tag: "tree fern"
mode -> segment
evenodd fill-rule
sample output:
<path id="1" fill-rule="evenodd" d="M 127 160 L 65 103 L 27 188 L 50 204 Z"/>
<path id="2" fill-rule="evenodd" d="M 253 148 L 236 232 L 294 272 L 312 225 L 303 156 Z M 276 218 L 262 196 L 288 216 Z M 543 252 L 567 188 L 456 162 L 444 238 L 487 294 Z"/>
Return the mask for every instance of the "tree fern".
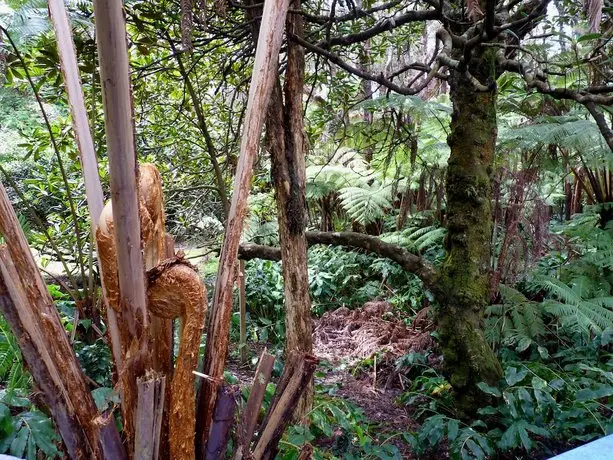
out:
<path id="1" fill-rule="evenodd" d="M 485 330 L 487 339 L 494 345 L 504 345 L 516 347 L 518 351 L 524 351 L 533 343 L 538 343 L 538 339 L 545 334 L 546 330 L 543 318 L 544 311 L 542 304 L 530 301 L 519 291 L 508 286 L 500 284 L 499 288 L 503 303 L 489 306 L 486 311 L 486 326 Z"/>
<path id="2" fill-rule="evenodd" d="M 592 289 L 576 284 L 574 288 L 558 279 L 545 275 L 536 275 L 529 281 L 528 288 L 534 291 L 544 291 L 548 297 L 544 303 L 544 307 L 547 312 L 559 320 L 562 326 L 569 328 L 572 332 L 584 335 L 599 334 L 608 327 L 613 327 L 613 297 L 608 296 L 591 297 L 594 293 Z"/>
<path id="3" fill-rule="evenodd" d="M 441 245 L 446 234 L 446 229 L 441 227 L 433 226 L 427 226 L 423 227 L 410 227 L 398 232 L 393 232 L 382 235 L 381 239 L 386 242 L 396 244 L 403 247 L 412 252 L 416 253 L 420 253 L 436 245 Z"/>
<path id="4" fill-rule="evenodd" d="M 23 389 L 28 389 L 30 385 L 30 376 L 24 367 L 20 351 L 13 335 L 4 318 L 0 316 L 0 381 L 2 385 L 6 390 L 8 394 L 13 394 L 16 390 Z"/>

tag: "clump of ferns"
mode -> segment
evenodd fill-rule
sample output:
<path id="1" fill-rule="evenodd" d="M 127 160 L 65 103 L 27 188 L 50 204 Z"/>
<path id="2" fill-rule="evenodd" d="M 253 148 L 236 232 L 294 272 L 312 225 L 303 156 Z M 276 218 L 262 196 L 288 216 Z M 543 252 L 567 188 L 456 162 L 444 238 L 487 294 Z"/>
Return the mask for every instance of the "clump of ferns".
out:
<path id="1" fill-rule="evenodd" d="M 541 356 L 545 357 L 547 353 L 545 346 L 553 336 L 558 342 L 586 343 L 603 332 L 607 328 L 613 327 L 613 296 L 609 295 L 610 285 L 584 275 L 577 276 L 567 283 L 550 275 L 537 274 L 524 281 L 524 288 L 536 298 L 541 297 L 542 301 L 532 300 L 519 290 L 500 284 L 502 303 L 489 306 L 486 311 L 486 333 L 489 341 L 495 346 L 514 347 L 517 352 L 524 352 L 532 345 L 536 346 Z"/>

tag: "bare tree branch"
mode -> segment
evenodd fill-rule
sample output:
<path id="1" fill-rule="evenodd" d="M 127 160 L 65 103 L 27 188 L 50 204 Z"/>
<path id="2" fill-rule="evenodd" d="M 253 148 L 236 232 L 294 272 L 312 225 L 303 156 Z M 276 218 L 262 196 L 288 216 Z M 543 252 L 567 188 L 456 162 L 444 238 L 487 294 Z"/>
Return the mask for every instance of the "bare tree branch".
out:
<path id="1" fill-rule="evenodd" d="M 392 260 L 402 266 L 406 271 L 411 272 L 418 276 L 427 287 L 433 287 L 436 277 L 436 269 L 421 257 L 411 253 L 401 246 L 385 242 L 374 236 L 353 232 L 306 232 L 306 238 L 309 246 L 318 245 L 329 245 L 344 246 L 364 250 Z M 245 260 L 258 259 L 281 261 L 281 249 L 268 246 L 252 244 L 242 244 L 239 248 L 239 258 Z"/>

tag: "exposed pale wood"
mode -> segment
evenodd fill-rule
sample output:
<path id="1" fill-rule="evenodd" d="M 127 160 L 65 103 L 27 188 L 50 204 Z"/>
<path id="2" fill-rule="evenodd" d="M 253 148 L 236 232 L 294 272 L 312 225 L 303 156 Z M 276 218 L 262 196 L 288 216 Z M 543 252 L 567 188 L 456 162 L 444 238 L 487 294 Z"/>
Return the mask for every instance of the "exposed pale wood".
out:
<path id="1" fill-rule="evenodd" d="M 203 380 L 200 387 L 198 401 L 197 432 L 197 454 L 202 457 L 208 435 L 217 391 L 217 383 L 222 376 L 228 347 L 230 318 L 232 307 L 233 283 L 239 243 L 247 207 L 247 199 L 250 191 L 254 160 L 257 155 L 264 117 L 269 101 L 273 83 L 276 77 L 278 56 L 283 36 L 284 24 L 290 0 L 265 0 L 259 37 L 258 41 L 241 142 L 240 155 L 234 185 L 234 191 L 227 223 L 224 244 L 220 255 L 218 272 L 207 337 L 207 341 L 203 366 L 203 373 L 210 376 L 211 380 Z"/>
<path id="2" fill-rule="evenodd" d="M 118 325 L 122 328 L 121 342 L 122 353 L 129 354 L 131 362 L 124 362 L 120 371 L 120 380 L 122 388 L 122 405 L 124 428 L 129 452 L 133 452 L 134 440 L 134 411 L 137 397 L 136 378 L 142 375 L 150 367 L 151 355 L 147 340 L 148 321 L 143 260 L 141 252 L 141 238 L 137 189 L 137 170 L 129 67 L 126 38 L 125 19 L 121 0 L 94 0 L 94 10 L 99 61 L 105 116 L 105 128 L 110 170 L 110 181 L 113 205 L 112 209 L 117 255 L 117 268 L 121 310 Z"/>
<path id="3" fill-rule="evenodd" d="M 75 356 L 52 299 L 38 270 L 16 216 L 11 206 L 4 187 L 0 183 L 0 233 L 6 242 L 0 250 L 0 307 L 19 342 L 21 350 L 36 383 L 43 393 L 45 401 L 50 409 L 67 448 L 74 458 L 102 458 L 103 452 L 120 454 L 115 458 L 124 458 L 122 446 L 115 444 L 120 438 L 111 431 L 115 428 L 103 423 L 97 423 L 98 413 L 79 364 Z M 99 432 L 103 426 L 104 436 Z"/>
<path id="4" fill-rule="evenodd" d="M 293 365 L 285 369 L 266 418 L 263 424 L 259 438 L 253 453 L 253 460 L 274 459 L 278 449 L 278 444 L 286 427 L 291 421 L 293 413 L 303 392 L 307 389 L 319 360 L 312 355 L 293 352 L 290 356 Z"/>
<path id="5" fill-rule="evenodd" d="M 104 199 L 99 176 L 97 160 L 87 114 L 77 62 L 77 58 L 70 23 L 63 0 L 48 0 L 48 6 L 49 12 L 54 28 L 65 88 L 68 96 L 74 134 L 76 140 L 83 172 L 89 210 L 94 231 L 104 205 Z"/>
<path id="6" fill-rule="evenodd" d="M 238 282 L 239 286 L 239 308 L 240 320 L 239 343 L 240 360 L 243 364 L 247 362 L 248 356 L 247 343 L 246 338 L 247 334 L 246 329 L 246 295 L 245 264 L 245 260 L 240 260 L 239 263 Z"/>
<path id="7" fill-rule="evenodd" d="M 78 66 L 76 52 L 69 20 L 63 0 L 48 0 L 49 12 L 54 28 L 62 72 L 71 112 L 73 129 L 83 172 L 87 201 L 90 215 L 92 231 L 95 232 L 104 204 L 103 192 L 100 181 L 96 153 L 87 114 Z M 121 353 L 120 338 L 115 311 L 107 308 L 108 331 L 111 342 L 111 349 L 116 367 L 121 368 Z"/>
<path id="8" fill-rule="evenodd" d="M 163 416 L 165 393 L 165 376 L 161 374 L 152 372 L 143 377 L 137 379 L 138 394 L 135 424 L 136 425 L 134 458 L 138 460 L 157 460 L 159 457 L 159 446 L 160 434 Z"/>
<path id="9" fill-rule="evenodd" d="M 241 423 L 239 429 L 239 444 L 244 447 L 244 451 L 248 451 L 255 429 L 263 400 L 265 395 L 267 385 L 270 379 L 273 368 L 275 357 L 264 350 L 261 356 L 256 370 L 247 402 L 241 418 Z"/>
<path id="10" fill-rule="evenodd" d="M 287 62 L 283 90 L 278 79 L 273 89 L 266 122 L 267 140 L 271 158 L 271 171 L 274 184 L 278 215 L 280 245 L 283 259 L 292 263 L 282 263 L 284 289 L 285 325 L 285 353 L 295 350 L 308 353 L 312 353 L 312 323 L 310 303 L 307 252 L 307 244 L 305 236 L 306 222 L 306 170 L 305 159 L 307 150 L 302 101 L 304 90 L 304 75 L 305 71 L 304 48 L 289 40 L 287 47 Z M 303 20 L 300 14 L 288 13 L 286 25 L 288 35 L 303 36 Z M 295 413 L 298 418 L 309 412 L 312 405 L 312 384 L 303 394 L 303 396 Z M 292 10 L 300 10 L 300 0 L 293 0 L 291 6 Z"/>
<path id="11" fill-rule="evenodd" d="M 205 460 L 221 460 L 225 458 L 226 449 L 229 440 L 230 430 L 234 422 L 234 418 L 236 407 L 237 389 L 226 385 L 219 386 L 214 415 L 212 421 L 211 431 L 207 444 Z"/>

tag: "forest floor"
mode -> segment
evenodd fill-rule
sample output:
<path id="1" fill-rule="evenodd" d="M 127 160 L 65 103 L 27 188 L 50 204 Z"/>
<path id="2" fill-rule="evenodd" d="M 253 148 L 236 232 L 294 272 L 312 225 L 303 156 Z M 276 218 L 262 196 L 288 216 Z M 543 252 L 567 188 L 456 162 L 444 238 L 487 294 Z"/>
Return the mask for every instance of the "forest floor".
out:
<path id="1" fill-rule="evenodd" d="M 382 301 L 367 302 L 363 307 L 353 310 L 342 308 L 326 313 L 319 319 L 314 319 L 314 353 L 321 361 L 315 382 L 335 397 L 341 398 L 362 410 L 365 418 L 377 434 L 378 441 L 395 445 L 406 459 L 414 458 L 409 447 L 398 434 L 418 429 L 419 425 L 411 416 L 410 409 L 398 402 L 399 396 L 410 388 L 411 382 L 396 370 L 396 360 L 410 352 L 423 352 L 434 349 L 435 343 L 430 335 L 431 325 L 426 316 L 422 315 L 413 322 L 414 326 L 407 327 L 404 322 L 393 317 L 389 303 Z M 250 384 L 254 369 L 239 368 L 235 359 L 231 359 L 229 369 L 238 379 L 241 384 Z M 249 344 L 254 354 L 259 353 L 264 345 Z M 333 439 L 313 441 L 320 447 L 332 443 Z M 434 352 L 432 360 L 438 359 Z"/>

